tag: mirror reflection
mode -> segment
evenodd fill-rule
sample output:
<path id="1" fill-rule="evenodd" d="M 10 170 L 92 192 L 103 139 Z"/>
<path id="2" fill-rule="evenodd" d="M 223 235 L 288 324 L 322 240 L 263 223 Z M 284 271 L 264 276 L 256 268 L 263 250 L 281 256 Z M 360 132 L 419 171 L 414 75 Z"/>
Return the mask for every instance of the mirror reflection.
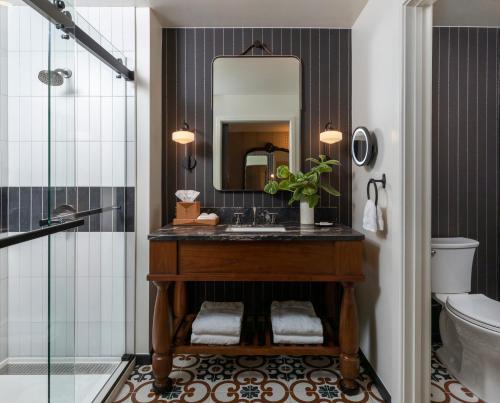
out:
<path id="1" fill-rule="evenodd" d="M 289 122 L 231 122 L 222 124 L 222 142 L 223 188 L 253 191 L 262 191 L 265 185 L 269 181 L 279 165 L 289 165 Z"/>

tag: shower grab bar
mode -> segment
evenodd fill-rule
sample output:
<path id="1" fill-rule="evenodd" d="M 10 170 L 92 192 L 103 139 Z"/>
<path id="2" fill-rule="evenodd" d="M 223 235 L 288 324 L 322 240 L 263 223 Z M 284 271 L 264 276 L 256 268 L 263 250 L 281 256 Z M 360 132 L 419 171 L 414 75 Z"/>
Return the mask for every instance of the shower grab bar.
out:
<path id="1" fill-rule="evenodd" d="M 86 222 L 82 219 L 77 220 L 69 221 L 63 223 L 51 225 L 38 229 L 19 234 L 8 236 L 4 238 L 0 238 L 0 249 L 46 236 L 82 226 Z"/>
<path id="2" fill-rule="evenodd" d="M 109 211 L 116 210 L 120 210 L 122 206 L 109 206 L 105 207 L 101 207 L 78 212 L 72 212 L 60 214 L 50 218 L 51 223 L 57 222 L 58 223 L 62 223 L 69 219 L 70 220 L 77 219 L 103 213 Z M 39 226 L 49 225 L 49 218 L 39 220 Z"/>
<path id="3" fill-rule="evenodd" d="M 74 22 L 69 12 L 64 10 L 64 3 L 60 1 L 61 8 L 47 0 L 22 0 L 28 5 L 51 22 L 58 28 L 66 34 L 74 38 L 74 40 L 104 63 L 107 65 L 127 81 L 134 81 L 134 72 L 128 69 L 123 63 L 121 59 L 116 58 Z"/>

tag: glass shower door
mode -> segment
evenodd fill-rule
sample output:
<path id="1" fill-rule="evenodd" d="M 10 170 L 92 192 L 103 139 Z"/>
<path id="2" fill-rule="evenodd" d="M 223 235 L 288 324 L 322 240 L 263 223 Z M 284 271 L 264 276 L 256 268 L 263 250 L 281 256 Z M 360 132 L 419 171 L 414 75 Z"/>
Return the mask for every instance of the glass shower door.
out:
<path id="1" fill-rule="evenodd" d="M 134 180 L 129 171 L 129 156 L 134 156 L 133 115 L 133 92 L 128 91 L 123 78 L 76 40 L 29 6 L 17 2 L 8 8 L 0 3 L 0 392 L 0 402 L 18 403 L 39 402 L 90 403 L 99 394 L 104 395 L 127 364 L 126 345 L 133 352 L 133 338 L 126 338 L 126 325 L 134 322 L 126 315 L 125 288 L 133 289 L 133 247 L 134 241 L 133 212 Z M 122 33 L 121 20 L 113 18 L 110 8 L 81 8 L 97 30 L 83 19 L 69 2 L 65 0 L 64 11 L 70 13 L 74 22 L 116 59 L 127 59 L 100 34 L 118 21 L 112 32 Z"/>
<path id="2" fill-rule="evenodd" d="M 75 96 L 75 75 L 76 45 L 74 39 L 51 23 L 47 22 L 49 29 L 48 73 L 47 78 L 48 100 L 48 150 L 47 217 L 50 222 L 57 222 L 59 215 L 76 211 L 77 203 L 75 141 Z M 58 233 L 50 236 L 48 243 L 48 306 L 49 310 L 48 345 L 49 402 L 66 403 L 87 401 L 81 396 L 82 390 L 77 388 L 76 379 L 77 368 L 75 360 L 75 304 L 77 231 Z M 75 8 L 66 0 L 64 11 L 75 16 Z"/>

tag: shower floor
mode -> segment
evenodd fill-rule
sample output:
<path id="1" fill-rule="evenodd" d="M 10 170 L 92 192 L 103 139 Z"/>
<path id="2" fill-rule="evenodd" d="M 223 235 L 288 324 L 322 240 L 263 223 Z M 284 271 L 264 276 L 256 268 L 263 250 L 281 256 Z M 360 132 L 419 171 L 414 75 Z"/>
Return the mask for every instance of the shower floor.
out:
<path id="1" fill-rule="evenodd" d="M 51 366 L 51 402 L 64 403 L 70 402 L 91 403 L 108 380 L 118 364 L 114 363 L 78 363 L 74 364 L 56 364 Z M 37 403 L 48 402 L 48 389 L 47 378 L 48 370 L 47 365 L 34 363 L 28 364 L 8 364 L 0 368 L 0 379 L 1 401 L 12 403 L 32 403 L 35 396 Z"/>

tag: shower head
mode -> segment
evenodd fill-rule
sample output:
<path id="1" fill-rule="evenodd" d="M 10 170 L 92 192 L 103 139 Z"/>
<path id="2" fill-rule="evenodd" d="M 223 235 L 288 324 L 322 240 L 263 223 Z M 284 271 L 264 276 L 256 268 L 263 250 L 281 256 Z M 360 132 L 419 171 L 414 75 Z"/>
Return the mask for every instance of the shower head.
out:
<path id="1" fill-rule="evenodd" d="M 64 83 L 64 79 L 70 78 L 72 75 L 72 71 L 69 69 L 57 69 L 52 71 L 50 70 L 44 70 L 40 71 L 38 75 L 38 79 L 43 83 L 47 85 L 56 86 L 60 86 Z"/>

